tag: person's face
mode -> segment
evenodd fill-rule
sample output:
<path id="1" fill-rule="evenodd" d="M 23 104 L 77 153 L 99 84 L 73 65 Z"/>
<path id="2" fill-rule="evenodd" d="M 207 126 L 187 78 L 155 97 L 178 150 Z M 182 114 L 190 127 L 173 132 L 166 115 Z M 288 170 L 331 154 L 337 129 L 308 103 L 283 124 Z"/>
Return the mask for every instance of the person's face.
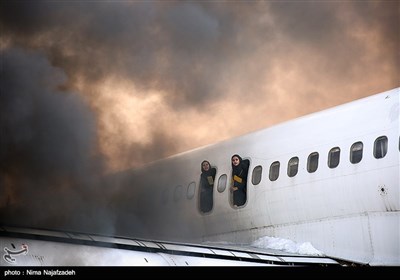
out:
<path id="1" fill-rule="evenodd" d="M 234 166 L 238 166 L 240 162 L 240 159 L 238 157 L 234 156 L 232 159 L 232 163 Z"/>
<path id="2" fill-rule="evenodd" d="M 210 167 L 209 163 L 207 162 L 205 162 L 202 164 L 203 170 L 208 171 Z"/>

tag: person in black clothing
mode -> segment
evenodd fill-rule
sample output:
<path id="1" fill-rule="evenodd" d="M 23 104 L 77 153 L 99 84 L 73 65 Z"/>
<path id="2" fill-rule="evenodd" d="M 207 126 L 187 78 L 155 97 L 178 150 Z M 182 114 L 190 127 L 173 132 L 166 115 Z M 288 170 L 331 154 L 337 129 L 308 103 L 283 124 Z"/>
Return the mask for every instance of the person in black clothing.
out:
<path id="1" fill-rule="evenodd" d="M 232 184 L 231 189 L 233 193 L 233 202 L 234 206 L 241 206 L 245 204 L 246 200 L 246 196 L 247 188 L 246 190 L 247 180 L 248 170 L 249 166 L 248 164 L 248 160 L 244 161 L 242 159 L 239 155 L 236 154 L 231 157 L 232 167 Z"/>
<path id="2" fill-rule="evenodd" d="M 213 189 L 216 172 L 216 169 L 211 167 L 211 165 L 209 161 L 205 160 L 201 163 L 201 168 L 202 174 L 201 172 L 200 187 L 201 190 L 200 195 L 200 210 L 203 212 L 210 212 L 213 206 Z"/>

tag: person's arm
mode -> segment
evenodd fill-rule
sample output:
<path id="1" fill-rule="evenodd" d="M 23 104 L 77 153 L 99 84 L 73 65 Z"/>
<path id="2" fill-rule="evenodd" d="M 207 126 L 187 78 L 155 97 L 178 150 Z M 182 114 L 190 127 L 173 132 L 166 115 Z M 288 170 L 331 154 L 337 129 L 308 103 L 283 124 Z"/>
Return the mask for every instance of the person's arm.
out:
<path id="1" fill-rule="evenodd" d="M 242 187 L 243 182 L 243 178 L 237 175 L 233 175 L 233 185 L 232 183 L 233 187 L 233 190 L 243 189 L 243 185 Z"/>

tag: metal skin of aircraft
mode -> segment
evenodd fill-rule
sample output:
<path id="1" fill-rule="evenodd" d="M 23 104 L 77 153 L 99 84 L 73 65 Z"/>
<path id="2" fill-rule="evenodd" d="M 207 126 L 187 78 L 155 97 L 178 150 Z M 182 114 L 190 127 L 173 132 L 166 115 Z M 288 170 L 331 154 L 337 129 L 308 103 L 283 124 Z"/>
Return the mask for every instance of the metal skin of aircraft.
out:
<path id="1" fill-rule="evenodd" d="M 120 210 L 121 220 L 128 220 L 132 223 L 122 223 L 116 227 L 121 232 L 135 232 L 139 236 L 168 240 L 190 242 L 225 242 L 231 244 L 249 244 L 264 236 L 289 239 L 299 243 L 308 241 L 318 250 L 332 258 L 364 265 L 385 266 L 400 266 L 400 234 L 399 153 L 400 149 L 399 124 L 399 88 L 390 90 L 302 117 L 259 131 L 176 155 L 150 164 L 139 169 L 123 172 L 109 179 L 120 188 L 121 196 L 116 207 Z M 231 179 L 231 157 L 234 153 L 250 161 L 247 184 L 247 198 L 244 205 L 237 207 L 232 204 Z M 206 158 L 216 170 L 215 181 L 212 194 L 212 210 L 205 213 L 200 211 L 200 163 Z"/>
<path id="2" fill-rule="evenodd" d="M 119 219 L 114 228 L 119 236 L 131 236 L 126 238 L 21 229 L 2 226 L 0 230 L 0 244 L 3 251 L 0 266 L 27 265 L 102 265 L 101 259 L 109 265 L 273 265 L 315 264 L 334 265 L 341 263 L 378 266 L 400 266 L 400 162 L 400 132 L 399 115 L 400 87 L 390 90 L 225 141 L 199 148 L 154 162 L 137 169 L 124 171 L 106 178 L 107 182 L 115 187 L 119 194 L 109 200 Z M 288 239 L 298 243 L 309 242 L 324 256 L 308 256 L 258 249 L 251 246 L 253 242 L 265 236 Z M 245 204 L 235 207 L 231 190 L 232 178 L 231 156 L 237 154 L 249 162 Z M 201 211 L 200 163 L 207 159 L 216 170 L 211 196 L 212 208 L 208 212 Z M 73 256 L 83 245 L 82 258 Z"/>

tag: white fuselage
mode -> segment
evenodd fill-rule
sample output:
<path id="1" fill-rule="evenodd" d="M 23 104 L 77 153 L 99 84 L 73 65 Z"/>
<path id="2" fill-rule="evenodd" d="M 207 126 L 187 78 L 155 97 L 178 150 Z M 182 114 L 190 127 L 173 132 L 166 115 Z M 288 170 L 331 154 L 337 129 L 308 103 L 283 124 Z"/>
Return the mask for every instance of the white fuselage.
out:
<path id="1" fill-rule="evenodd" d="M 158 161 L 136 170 L 123 172 L 109 179 L 119 188 L 115 208 L 120 216 L 117 231 L 121 233 L 163 239 L 186 241 L 219 241 L 247 244 L 263 236 L 286 238 L 298 242 L 310 242 L 315 248 L 329 256 L 350 261 L 375 265 L 400 265 L 400 255 L 399 130 L 399 88 L 391 90 L 336 107 L 230 140 L 200 148 Z M 235 153 L 250 161 L 247 188 L 247 202 L 241 207 L 233 207 L 230 189 L 232 171 L 230 158 Z M 199 195 L 200 163 L 206 158 L 217 171 L 213 191 L 213 209 L 206 214 L 199 211 Z M 293 157 L 298 157 L 298 173 L 292 177 L 288 177 L 288 163 Z M 340 150 L 339 164 L 335 167 L 328 167 L 330 150 Z M 309 156 L 314 155 L 318 165 L 316 171 L 308 172 Z M 358 141 L 362 144 L 362 159 L 355 164 L 350 161 L 352 152 L 354 157 L 360 153 Z M 278 178 L 271 182 L 270 171 L 271 165 L 278 166 Z M 261 182 L 254 184 L 255 170 L 261 173 Z"/>

